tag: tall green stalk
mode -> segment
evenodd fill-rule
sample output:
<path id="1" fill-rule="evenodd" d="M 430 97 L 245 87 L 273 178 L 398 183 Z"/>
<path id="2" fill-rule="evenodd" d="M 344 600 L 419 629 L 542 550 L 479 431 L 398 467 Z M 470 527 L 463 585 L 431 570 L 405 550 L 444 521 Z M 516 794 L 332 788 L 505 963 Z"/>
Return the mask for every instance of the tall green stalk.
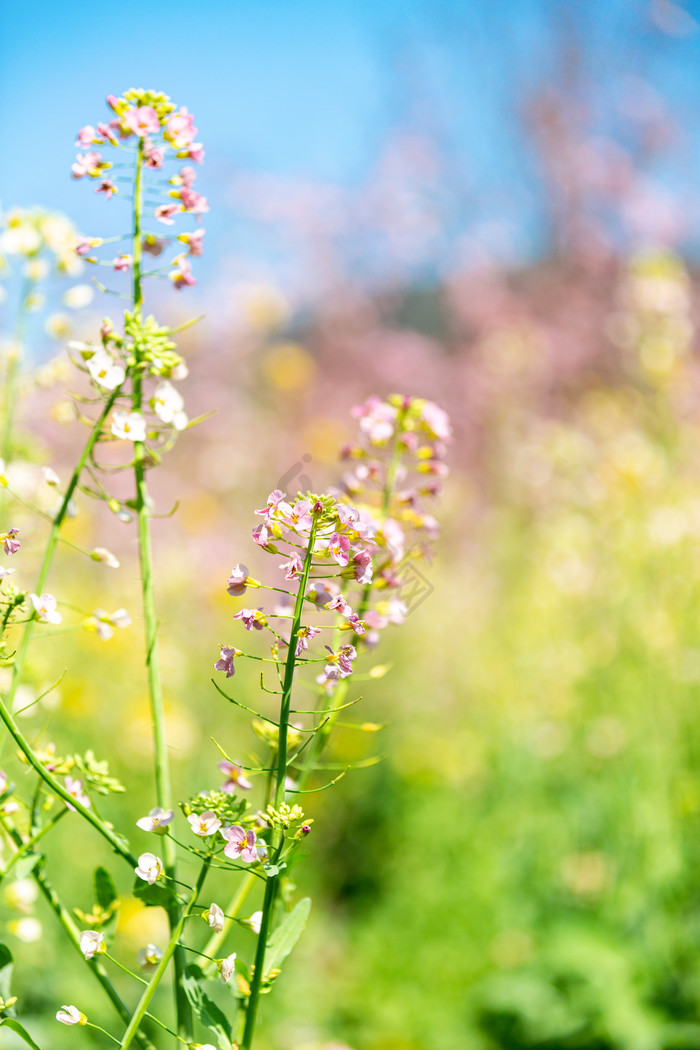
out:
<path id="1" fill-rule="evenodd" d="M 158 624 L 155 603 L 149 505 L 146 471 L 147 448 L 143 442 L 134 443 L 134 475 L 139 557 L 145 636 L 145 653 L 150 708 L 153 730 L 156 803 L 163 809 L 171 808 L 171 786 L 158 651 Z M 143 320 L 142 261 L 142 242 L 141 219 L 143 192 L 144 147 L 141 138 L 136 160 L 133 201 L 132 268 L 133 313 L 137 332 Z M 174 951 L 174 991 L 179 1033 L 192 1038 L 192 1011 L 184 991 L 183 983 L 185 960 L 183 948 L 176 947 Z M 134 348 L 135 365 L 133 374 L 132 410 L 141 413 L 143 409 L 143 347 L 137 342 Z M 164 839 L 164 864 L 166 875 L 174 880 L 176 873 L 176 846 L 169 836 Z M 179 923 L 182 909 L 173 902 L 167 909 L 171 933 Z"/>
<path id="2" fill-rule="evenodd" d="M 301 622 L 307 585 L 312 561 L 318 519 L 315 512 L 298 589 L 294 610 L 280 703 L 278 755 L 274 808 L 278 809 L 284 798 L 288 756 L 288 746 L 287 742 L 291 699 L 296 659 L 296 641 Z M 266 884 L 252 980 L 246 1013 L 244 1030 L 239 1050 L 251 1050 L 255 1029 L 264 973 L 265 955 L 278 886 L 278 875 L 268 875 Z M 273 865 L 279 858 L 284 840 L 283 832 L 275 830 L 272 837 Z"/>

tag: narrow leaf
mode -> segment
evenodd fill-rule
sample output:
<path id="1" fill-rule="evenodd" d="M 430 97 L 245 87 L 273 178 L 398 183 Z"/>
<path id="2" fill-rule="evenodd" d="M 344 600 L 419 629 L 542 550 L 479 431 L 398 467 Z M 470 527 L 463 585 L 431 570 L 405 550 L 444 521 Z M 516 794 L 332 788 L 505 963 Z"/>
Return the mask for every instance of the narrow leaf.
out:
<path id="1" fill-rule="evenodd" d="M 302 933 L 309 916 L 311 905 L 311 899 L 307 897 L 300 900 L 292 911 L 275 931 L 269 940 L 265 958 L 265 969 L 266 973 L 279 968 L 284 959 L 289 955 Z"/>
<path id="2" fill-rule="evenodd" d="M 220 1050 L 230 1050 L 232 1041 L 232 1031 L 230 1023 L 223 1012 L 203 991 L 199 982 L 202 971 L 197 965 L 187 967 L 183 980 L 184 991 L 188 1000 L 200 1022 L 216 1034 Z"/>
<path id="3" fill-rule="evenodd" d="M 19 1036 L 29 1046 L 34 1050 L 40 1050 L 40 1049 L 22 1025 L 18 1021 L 13 1018 L 2 1018 L 0 1021 L 0 1026 L 7 1026 Z"/>

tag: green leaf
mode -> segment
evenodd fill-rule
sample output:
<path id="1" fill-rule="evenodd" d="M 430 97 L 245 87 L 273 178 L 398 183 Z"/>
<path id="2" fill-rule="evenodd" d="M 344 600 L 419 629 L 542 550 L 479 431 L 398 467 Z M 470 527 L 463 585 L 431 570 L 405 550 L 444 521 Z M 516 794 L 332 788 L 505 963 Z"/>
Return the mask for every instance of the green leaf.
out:
<path id="1" fill-rule="evenodd" d="M 95 869 L 94 876 L 94 887 L 95 899 L 98 905 L 106 911 L 118 900 L 116 888 L 109 872 L 105 868 L 100 866 Z"/>
<path id="2" fill-rule="evenodd" d="M 2 1018 L 0 1021 L 0 1026 L 7 1026 L 23 1039 L 25 1043 L 33 1049 L 31 1050 L 40 1050 L 40 1049 L 25 1029 L 19 1022 L 12 1018 Z"/>
<path id="3" fill-rule="evenodd" d="M 186 970 L 183 980 L 184 990 L 188 1000 L 200 1022 L 216 1034 L 220 1050 L 230 1050 L 232 1041 L 232 1031 L 230 1023 L 223 1012 L 203 991 L 199 983 L 203 971 L 196 965 L 189 965 Z"/>
<path id="4" fill-rule="evenodd" d="M 37 853 L 29 853 L 20 858 L 14 866 L 14 875 L 16 879 L 21 879 L 29 876 L 41 858 L 41 854 Z"/>
<path id="5" fill-rule="evenodd" d="M 142 880 L 138 880 L 133 891 L 134 896 L 148 906 L 159 906 L 166 909 L 172 905 L 177 899 L 176 895 L 172 889 L 166 885 L 161 884 L 157 882 L 151 885 Z"/>
<path id="6" fill-rule="evenodd" d="M 309 916 L 311 905 L 311 899 L 307 897 L 302 899 L 274 932 L 268 943 L 265 959 L 265 972 L 278 969 L 285 958 L 289 955 L 302 933 Z"/>
<path id="7" fill-rule="evenodd" d="M 5 1001 L 9 999 L 11 995 L 10 986 L 13 962 L 13 957 L 11 951 L 4 943 L 0 943 L 0 997 Z"/>

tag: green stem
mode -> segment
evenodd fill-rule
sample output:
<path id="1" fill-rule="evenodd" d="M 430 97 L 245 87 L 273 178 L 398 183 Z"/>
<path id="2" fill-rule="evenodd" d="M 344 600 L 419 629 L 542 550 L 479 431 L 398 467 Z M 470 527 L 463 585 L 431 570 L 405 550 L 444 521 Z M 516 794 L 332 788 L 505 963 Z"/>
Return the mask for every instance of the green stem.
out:
<path id="1" fill-rule="evenodd" d="M 280 702 L 278 759 L 274 807 L 278 810 L 284 798 L 285 782 L 287 770 L 287 738 L 296 655 L 297 632 L 300 628 L 306 590 L 312 560 L 318 518 L 315 513 L 310 534 L 295 604 Z M 266 883 L 260 930 L 257 943 L 253 977 L 251 983 L 240 1050 L 251 1050 L 253 1041 L 264 972 L 265 953 L 275 903 L 278 881 L 277 875 L 269 875 Z M 273 863 L 278 859 L 285 839 L 280 831 L 274 831 L 272 844 L 276 851 Z"/>
<path id="2" fill-rule="evenodd" d="M 172 932 L 170 940 L 148 986 L 144 991 L 125 1032 L 120 1044 L 123 1050 L 127 1050 L 136 1034 L 150 1003 L 165 972 L 166 968 L 178 945 L 178 941 L 186 922 L 194 908 L 208 872 L 210 861 L 206 860 L 203 865 L 196 884 L 185 910 L 181 915 Z"/>
<path id="3" fill-rule="evenodd" d="M 48 831 L 52 829 L 55 825 L 69 811 L 63 808 L 32 837 L 22 843 L 11 857 L 3 871 L 0 874 L 0 881 L 5 878 L 16 862 L 28 851 L 32 849 L 36 844 Z"/>
<path id="4" fill-rule="evenodd" d="M 156 801 L 162 809 L 171 808 L 171 787 L 158 649 L 158 624 L 155 605 L 148 491 L 146 476 L 147 449 L 143 441 L 134 444 L 134 472 L 139 556 L 145 636 L 146 663 L 150 709 L 153 728 Z M 139 144 L 134 177 L 132 254 L 133 282 L 133 311 L 135 322 L 140 323 L 143 317 L 141 212 L 143 199 L 144 144 L 142 139 Z M 192 1039 L 192 1011 L 184 991 L 183 981 L 185 964 L 184 950 L 177 946 L 174 959 L 174 991 L 179 1033 Z M 134 348 L 135 366 L 133 377 L 132 410 L 141 413 L 143 409 L 143 372 L 142 361 L 143 347 L 137 342 Z M 174 842 L 168 836 L 164 843 L 164 866 L 166 875 L 173 880 L 176 875 L 176 851 Z M 182 909 L 174 902 L 167 909 L 171 934 L 179 922 Z"/>

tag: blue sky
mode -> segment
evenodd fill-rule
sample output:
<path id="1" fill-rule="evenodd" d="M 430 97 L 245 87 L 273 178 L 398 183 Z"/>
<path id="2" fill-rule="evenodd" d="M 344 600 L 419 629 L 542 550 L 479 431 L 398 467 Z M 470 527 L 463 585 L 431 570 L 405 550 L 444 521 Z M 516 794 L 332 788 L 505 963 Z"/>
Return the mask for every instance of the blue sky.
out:
<path id="1" fill-rule="evenodd" d="M 600 88 L 596 102 L 602 127 L 614 82 L 625 73 L 644 73 L 667 99 L 687 133 L 685 172 L 700 175 L 697 144 L 700 35 L 660 33 L 650 11 L 700 17 L 697 2 L 673 5 L 667 0 L 559 0 L 218 0 L 140 5 L 39 2 L 0 5 L 0 111 L 7 158 L 0 176 L 2 206 L 41 204 L 68 212 L 87 233 L 119 220 L 87 185 L 72 183 L 68 175 L 76 129 L 103 117 L 105 96 L 136 85 L 161 89 L 194 112 L 208 154 L 200 185 L 212 203 L 213 249 L 220 252 L 230 236 L 240 237 L 254 251 L 255 232 L 243 226 L 227 204 L 226 185 L 231 172 L 247 170 L 354 185 L 362 182 L 392 128 L 402 124 L 437 132 L 449 147 L 468 211 L 507 216 L 521 226 L 519 243 L 524 252 L 537 245 L 541 230 L 533 162 L 516 116 L 528 90 L 560 73 L 552 46 L 552 26 L 570 20 L 586 42 L 588 72 Z"/>

